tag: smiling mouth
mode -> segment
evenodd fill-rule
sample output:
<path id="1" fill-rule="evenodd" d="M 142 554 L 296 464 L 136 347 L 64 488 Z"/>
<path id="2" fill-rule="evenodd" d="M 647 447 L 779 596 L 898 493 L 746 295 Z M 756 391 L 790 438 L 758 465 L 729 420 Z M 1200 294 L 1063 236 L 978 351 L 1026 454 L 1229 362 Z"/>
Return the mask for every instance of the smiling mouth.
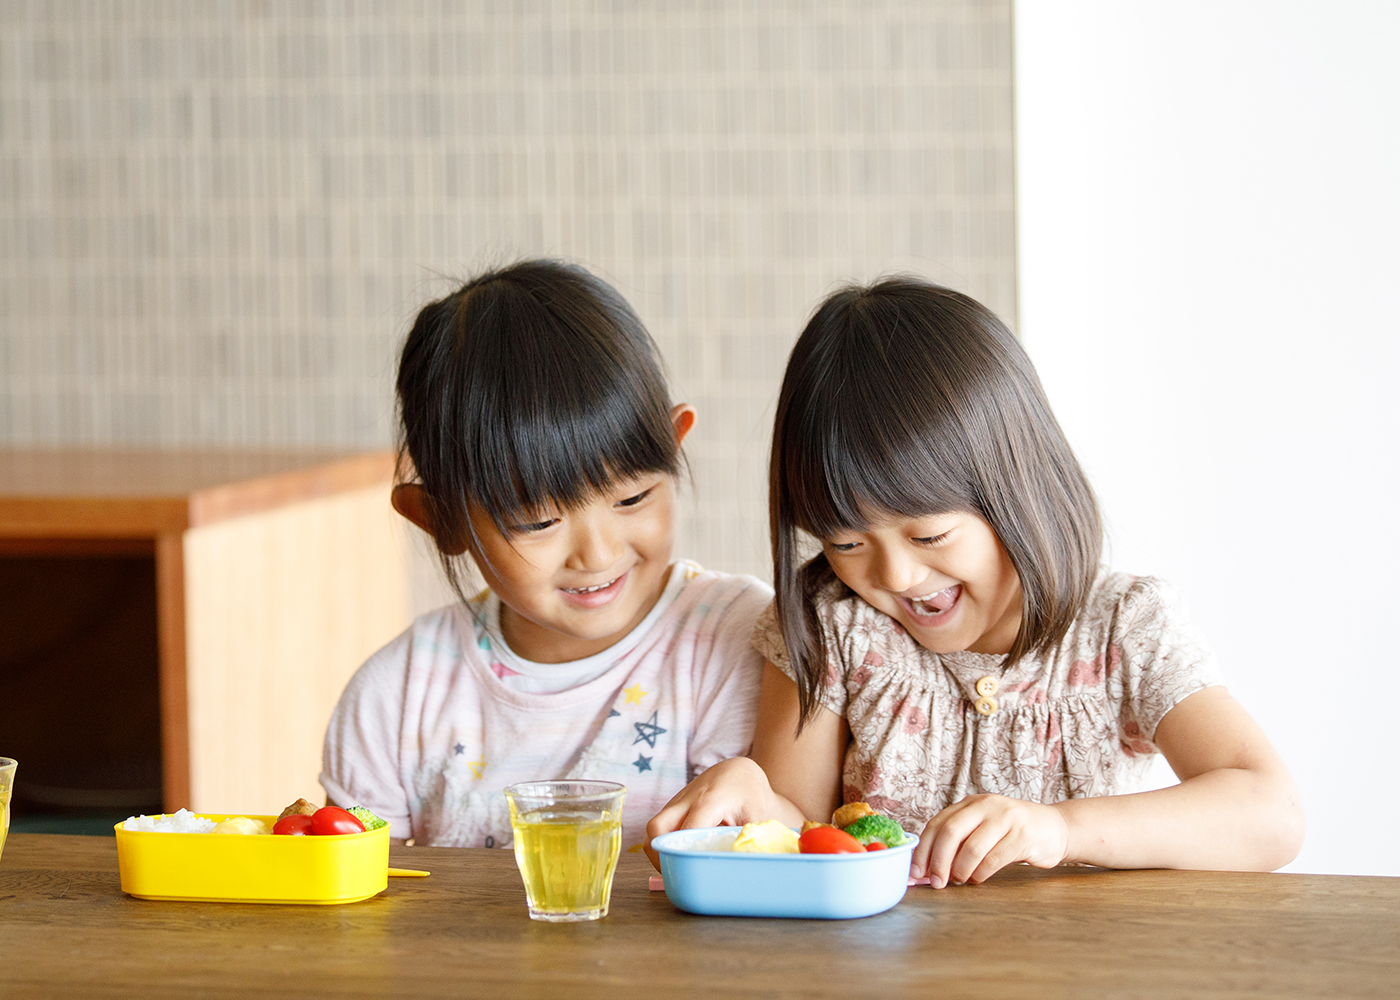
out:
<path id="1" fill-rule="evenodd" d="M 913 612 L 920 617 L 935 617 L 942 614 L 952 608 L 957 602 L 961 592 L 961 583 L 932 594 L 919 598 L 906 599 Z"/>
<path id="2" fill-rule="evenodd" d="M 572 594 L 589 594 L 606 589 L 616 583 L 622 577 L 618 577 L 604 583 L 584 588 L 561 588 L 564 592 Z"/>

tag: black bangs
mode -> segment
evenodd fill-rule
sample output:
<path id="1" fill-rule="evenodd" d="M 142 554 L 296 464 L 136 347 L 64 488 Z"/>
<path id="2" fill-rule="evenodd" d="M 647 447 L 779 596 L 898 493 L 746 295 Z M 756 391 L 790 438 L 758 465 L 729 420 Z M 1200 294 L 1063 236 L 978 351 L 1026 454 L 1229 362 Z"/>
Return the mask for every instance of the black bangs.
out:
<path id="1" fill-rule="evenodd" d="M 930 353 L 948 354 L 947 345 L 931 343 L 937 332 L 900 314 L 899 302 L 849 290 L 834 295 L 813 318 L 810 327 L 829 327 L 830 337 L 805 339 L 796 346 L 788 368 L 794 384 L 784 384 L 783 401 L 824 400 L 822 405 L 783 405 L 775 436 L 774 466 L 781 464 L 781 477 L 795 526 L 821 539 L 843 530 L 861 530 L 885 516 L 917 517 L 954 510 L 980 510 L 979 496 L 965 434 L 960 426 L 955 386 L 920 361 Z"/>
<path id="2" fill-rule="evenodd" d="M 397 379 L 406 452 L 431 501 L 440 531 L 450 538 L 466 538 L 469 506 L 481 507 L 503 532 L 550 509 L 575 507 L 616 482 L 651 472 L 678 473 L 680 458 L 670 417 L 669 397 L 653 343 L 636 314 L 612 288 L 579 267 L 550 261 L 531 261 L 478 277 L 451 296 L 422 310 L 405 345 Z"/>

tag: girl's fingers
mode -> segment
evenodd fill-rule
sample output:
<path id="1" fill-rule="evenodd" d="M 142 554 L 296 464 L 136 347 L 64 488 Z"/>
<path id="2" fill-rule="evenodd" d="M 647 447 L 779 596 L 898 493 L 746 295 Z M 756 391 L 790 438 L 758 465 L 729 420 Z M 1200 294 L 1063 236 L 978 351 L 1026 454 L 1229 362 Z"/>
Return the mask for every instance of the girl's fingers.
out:
<path id="1" fill-rule="evenodd" d="M 961 884 L 968 881 L 986 856 L 1002 841 L 1009 831 L 1009 824 L 998 818 L 980 817 L 980 821 L 962 840 L 957 846 L 948 869 L 948 882 Z"/>
<path id="2" fill-rule="evenodd" d="M 691 803 L 689 811 L 678 828 L 687 829 L 742 824 L 745 820 L 742 809 L 732 808 L 733 804 L 713 796 L 702 796 L 696 801 Z"/>
<path id="3" fill-rule="evenodd" d="M 677 801 L 681 796 L 677 796 L 650 820 L 646 826 L 646 840 L 643 850 L 656 869 L 660 872 L 659 855 L 650 847 L 653 838 L 680 828 L 684 825 L 690 805 L 685 801 Z"/>
<path id="4" fill-rule="evenodd" d="M 689 801 L 673 799 L 648 821 L 646 828 L 646 833 L 649 840 L 654 837 L 681 828 L 690 809 Z"/>
<path id="5" fill-rule="evenodd" d="M 929 873 L 929 858 L 936 836 L 951 816 L 962 810 L 969 800 L 965 799 L 946 808 L 929 821 L 911 855 L 911 877 L 922 878 Z"/>
<path id="6" fill-rule="evenodd" d="M 945 820 L 934 832 L 925 874 L 929 876 L 934 887 L 943 887 L 949 883 L 953 863 L 964 842 L 983 822 L 982 810 L 968 808 L 960 810 Z"/>
<path id="7" fill-rule="evenodd" d="M 959 882 L 981 883 L 1015 859 L 1015 836 L 1009 824 L 1000 824 L 998 828 L 986 827 L 979 830 L 975 838 L 970 838 L 954 863 L 955 876 Z M 999 836 L 993 837 L 992 831 L 999 828 Z M 985 840 L 980 838 L 985 829 L 988 835 Z"/>
<path id="8" fill-rule="evenodd" d="M 935 888 L 954 883 L 983 881 L 1007 865 L 1025 860 L 1042 867 L 1051 867 L 1063 860 L 1068 832 L 1062 815 L 1051 807 L 1012 800 L 993 795 L 972 796 L 938 814 L 926 827 L 911 859 L 911 872 L 916 878 L 927 874 Z"/>

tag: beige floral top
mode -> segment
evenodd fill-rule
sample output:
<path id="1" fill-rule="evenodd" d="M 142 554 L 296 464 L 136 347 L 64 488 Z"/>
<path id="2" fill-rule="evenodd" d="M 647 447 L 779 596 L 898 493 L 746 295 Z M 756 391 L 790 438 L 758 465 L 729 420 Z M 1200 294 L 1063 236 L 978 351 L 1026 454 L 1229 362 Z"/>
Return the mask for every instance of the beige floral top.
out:
<path id="1" fill-rule="evenodd" d="M 1160 720 L 1181 700 L 1205 687 L 1222 683 L 1215 659 L 1189 627 L 1177 596 L 1162 581 L 1101 570 L 1085 607 L 1053 654 L 1029 658 L 1004 671 L 1003 656 L 966 652 L 938 655 L 917 644 L 897 622 L 842 588 L 829 590 L 817 607 L 829 650 L 828 674 L 818 692 L 819 703 L 847 719 L 852 736 L 842 771 L 844 801 L 867 801 L 915 832 L 943 808 L 975 793 L 994 793 L 1043 803 L 1137 791 L 1157 747 L 1151 741 Z M 790 676 L 792 671 L 771 604 L 754 627 L 754 647 Z"/>

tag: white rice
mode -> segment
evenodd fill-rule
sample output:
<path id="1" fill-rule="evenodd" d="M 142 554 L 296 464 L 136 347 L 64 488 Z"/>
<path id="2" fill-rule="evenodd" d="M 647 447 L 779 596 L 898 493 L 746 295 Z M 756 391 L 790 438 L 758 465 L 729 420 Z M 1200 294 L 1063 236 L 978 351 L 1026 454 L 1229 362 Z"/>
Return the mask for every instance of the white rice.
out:
<path id="1" fill-rule="evenodd" d="M 216 826 L 215 821 L 200 817 L 185 809 L 180 809 L 175 814 L 152 816 L 143 815 L 130 817 L 122 823 L 124 830 L 131 831 L 193 833 L 208 833 Z"/>

